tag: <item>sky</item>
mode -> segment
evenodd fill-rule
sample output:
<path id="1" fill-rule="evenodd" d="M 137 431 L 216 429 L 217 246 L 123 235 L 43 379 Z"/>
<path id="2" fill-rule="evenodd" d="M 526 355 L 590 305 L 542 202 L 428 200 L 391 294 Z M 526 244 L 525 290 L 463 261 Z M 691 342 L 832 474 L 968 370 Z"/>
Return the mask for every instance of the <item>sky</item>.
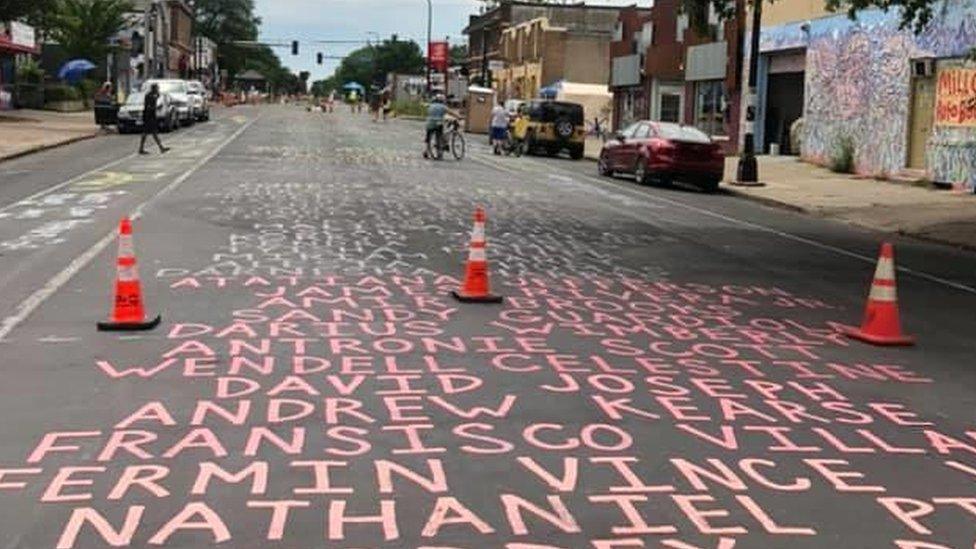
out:
<path id="1" fill-rule="evenodd" d="M 356 45 L 325 45 L 308 43 L 315 40 L 362 40 L 387 38 L 394 33 L 405 39 L 414 39 L 422 46 L 426 38 L 427 0 L 256 0 L 256 12 L 262 18 L 261 39 L 266 42 L 277 41 L 290 43 L 293 39 L 301 42 L 299 56 L 292 56 L 289 47 L 275 49 L 284 64 L 295 72 L 306 70 L 312 73 L 312 81 L 330 76 L 339 64 L 339 60 L 326 60 L 322 66 L 316 64 L 316 53 L 320 51 L 326 55 L 341 56 L 356 48 Z M 477 12 L 482 3 L 478 0 L 432 0 L 433 6 L 432 36 L 436 39 L 449 38 L 452 43 L 466 43 L 462 31 L 467 24 L 469 15 Z M 650 0 L 594 0 L 591 4 L 615 5 L 650 4 Z"/>

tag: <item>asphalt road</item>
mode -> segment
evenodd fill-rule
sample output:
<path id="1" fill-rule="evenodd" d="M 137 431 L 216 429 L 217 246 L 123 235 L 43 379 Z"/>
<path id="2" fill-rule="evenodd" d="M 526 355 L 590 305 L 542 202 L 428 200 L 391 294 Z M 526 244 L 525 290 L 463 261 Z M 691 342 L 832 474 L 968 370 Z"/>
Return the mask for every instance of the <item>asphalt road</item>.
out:
<path id="1" fill-rule="evenodd" d="M 919 342 L 914 348 L 873 348 L 839 336 L 839 326 L 859 323 L 882 235 L 717 195 L 597 178 L 594 164 L 560 159 L 494 157 L 481 136 L 469 136 L 469 157 L 462 162 L 422 160 L 419 122 L 376 123 L 344 113 L 329 115 L 278 106 L 237 108 L 166 139 L 174 148 L 167 156 L 134 157 L 135 138 L 115 137 L 52 151 L 0 166 L 0 450 L 0 548 L 197 547 L 488 548 L 970 548 L 976 541 L 976 255 L 896 238 L 903 325 Z M 126 214 L 135 216 L 135 241 L 148 308 L 164 322 L 152 333 L 108 334 L 94 331 L 111 306 L 116 222 Z M 507 299 L 503 305 L 459 304 L 449 296 L 463 275 L 473 210 L 485 206 L 492 289 Z"/>

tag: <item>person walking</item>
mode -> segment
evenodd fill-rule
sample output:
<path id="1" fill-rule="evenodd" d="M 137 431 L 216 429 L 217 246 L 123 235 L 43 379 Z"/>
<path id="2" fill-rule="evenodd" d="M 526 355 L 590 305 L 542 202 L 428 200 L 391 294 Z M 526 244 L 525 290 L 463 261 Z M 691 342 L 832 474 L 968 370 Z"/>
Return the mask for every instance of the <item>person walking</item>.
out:
<path id="1" fill-rule="evenodd" d="M 491 110 L 490 137 L 494 155 L 500 155 L 503 146 L 507 136 L 509 121 L 509 117 L 504 105 L 504 100 L 499 100 L 498 104 Z"/>
<path id="2" fill-rule="evenodd" d="M 390 93 L 389 88 L 384 88 L 381 98 L 383 121 L 386 122 L 390 114 L 392 109 L 392 105 L 390 97 Z"/>
<path id="3" fill-rule="evenodd" d="M 117 108 L 111 82 L 105 81 L 94 96 L 94 109 L 96 122 L 101 128 L 101 132 L 109 132 L 109 127 L 117 123 Z"/>
<path id="4" fill-rule="evenodd" d="M 376 123 L 379 121 L 381 105 L 381 96 L 379 92 L 374 88 L 370 94 L 369 103 L 369 107 L 370 113 L 372 117 L 372 122 Z"/>
<path id="5" fill-rule="evenodd" d="M 159 89 L 158 84 L 152 84 L 149 91 L 144 95 L 143 126 L 143 131 L 140 142 L 139 154 L 149 154 L 145 149 L 146 138 L 151 134 L 159 148 L 161 153 L 165 153 L 170 149 L 163 146 L 158 134 L 157 109 L 159 98 Z"/>

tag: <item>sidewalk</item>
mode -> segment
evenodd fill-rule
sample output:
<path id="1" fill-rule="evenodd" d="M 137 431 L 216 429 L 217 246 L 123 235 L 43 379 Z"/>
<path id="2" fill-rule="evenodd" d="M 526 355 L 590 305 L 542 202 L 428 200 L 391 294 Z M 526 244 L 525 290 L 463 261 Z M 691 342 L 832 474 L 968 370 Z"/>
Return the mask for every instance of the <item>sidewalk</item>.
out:
<path id="1" fill-rule="evenodd" d="M 751 188 L 723 185 L 723 189 L 731 194 L 881 231 L 897 233 L 976 250 L 976 195 L 951 192 L 909 184 L 858 178 L 832 172 L 827 169 L 798 161 L 795 157 L 759 157 L 760 180 L 767 186 Z M 738 158 L 727 158 L 725 181 L 732 181 L 735 176 Z"/>
<path id="2" fill-rule="evenodd" d="M 94 124 L 94 114 L 90 111 L 75 113 L 62 113 L 33 110 L 0 111 L 0 160 L 6 159 L 96 136 L 100 128 Z"/>

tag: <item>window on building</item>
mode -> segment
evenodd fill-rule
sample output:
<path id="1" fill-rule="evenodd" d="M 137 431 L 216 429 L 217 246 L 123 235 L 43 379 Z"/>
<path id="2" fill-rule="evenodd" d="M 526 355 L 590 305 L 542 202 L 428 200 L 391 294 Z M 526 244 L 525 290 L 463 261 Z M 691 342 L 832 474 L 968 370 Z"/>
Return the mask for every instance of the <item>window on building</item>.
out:
<path id="1" fill-rule="evenodd" d="M 653 22 L 646 22 L 642 29 L 641 44 L 640 51 L 644 52 L 643 51 L 647 49 L 647 47 L 654 44 L 654 32 L 655 28 Z"/>
<path id="2" fill-rule="evenodd" d="M 662 92 L 660 96 L 660 121 L 667 122 L 679 122 L 681 118 L 681 95 L 677 93 Z"/>
<path id="3" fill-rule="evenodd" d="M 726 105 L 723 82 L 719 80 L 698 82 L 695 86 L 695 112 L 694 125 L 706 134 L 714 136 L 725 136 L 727 133 L 725 125 L 725 117 Z"/>
<path id="4" fill-rule="evenodd" d="M 680 14 L 676 19 L 676 42 L 683 42 L 684 40 L 685 31 L 689 28 L 689 18 L 688 14 Z"/>

